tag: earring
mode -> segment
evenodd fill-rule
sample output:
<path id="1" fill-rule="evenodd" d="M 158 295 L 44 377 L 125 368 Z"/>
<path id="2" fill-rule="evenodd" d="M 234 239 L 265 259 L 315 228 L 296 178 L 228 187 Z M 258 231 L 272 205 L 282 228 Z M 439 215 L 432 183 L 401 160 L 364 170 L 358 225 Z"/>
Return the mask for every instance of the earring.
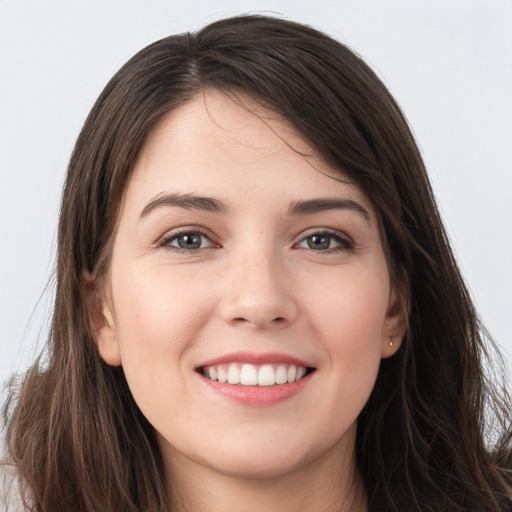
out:
<path id="1" fill-rule="evenodd" d="M 389 346 L 392 347 L 393 347 L 393 337 L 390 336 Z"/>

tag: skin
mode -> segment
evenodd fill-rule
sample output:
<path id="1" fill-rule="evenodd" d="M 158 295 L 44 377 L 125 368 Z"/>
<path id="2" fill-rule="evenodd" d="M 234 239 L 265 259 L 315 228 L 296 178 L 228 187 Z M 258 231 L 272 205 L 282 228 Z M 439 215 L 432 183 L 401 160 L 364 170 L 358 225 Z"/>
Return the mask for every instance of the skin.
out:
<path id="1" fill-rule="evenodd" d="M 323 163 L 286 122 L 246 98 L 244 106 L 216 92 L 207 92 L 165 116 L 151 133 L 138 158 L 123 203 L 103 300 L 94 307 L 100 354 L 109 365 L 122 365 L 137 404 L 156 430 L 165 459 L 176 510 L 240 511 L 366 510 L 364 491 L 358 478 L 354 456 L 356 421 L 372 390 L 381 358 L 392 356 L 399 347 L 404 328 L 404 314 L 390 280 L 374 208 L 357 185 L 331 179 L 344 176 Z M 196 368 L 207 360 L 238 351 L 260 354 L 278 352 L 302 359 L 315 369 L 304 388 L 290 399 L 259 408 L 238 403 L 210 390 Z M 222 201 L 227 211 L 215 212 L 154 202 L 166 194 L 196 195 Z M 306 214 L 290 214 L 290 204 L 318 198 L 351 200 L 362 208 L 331 208 Z M 179 249 L 176 230 L 187 233 L 202 230 L 199 249 Z M 310 247 L 311 236 L 320 232 L 329 248 Z"/>

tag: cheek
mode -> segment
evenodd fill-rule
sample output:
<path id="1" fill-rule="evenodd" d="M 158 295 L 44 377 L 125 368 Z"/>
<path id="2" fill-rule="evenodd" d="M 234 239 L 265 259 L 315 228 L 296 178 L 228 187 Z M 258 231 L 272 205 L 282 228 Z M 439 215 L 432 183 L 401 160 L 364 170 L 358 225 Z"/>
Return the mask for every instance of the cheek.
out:
<path id="1" fill-rule="evenodd" d="M 190 399 L 188 389 L 183 379 L 186 352 L 194 343 L 197 333 L 212 314 L 208 299 L 198 286 L 194 286 L 186 279 L 181 279 L 179 273 L 174 271 L 170 280 L 166 270 L 160 267 L 127 273 L 119 272 L 120 280 L 113 276 L 113 299 L 115 306 L 115 322 L 123 370 L 134 399 L 143 413 L 157 430 L 162 429 L 170 422 L 168 406 L 162 408 L 162 404 L 173 404 L 172 411 L 173 422 L 188 411 L 186 405 Z"/>
<path id="2" fill-rule="evenodd" d="M 183 334 L 194 319 L 191 315 L 191 304 L 197 304 L 200 311 L 199 305 L 204 297 L 198 287 L 184 279 L 180 279 L 180 272 L 173 272 L 170 277 L 164 269 L 154 268 L 137 270 L 115 283 L 113 288 L 118 292 L 114 299 L 116 318 L 120 335 L 127 333 L 137 334 L 144 339 L 145 344 L 159 344 L 158 332 L 165 336 L 168 343 Z M 175 336 L 169 337 L 169 331 L 174 332 Z"/>
<path id="3" fill-rule="evenodd" d="M 317 291 L 310 299 L 310 310 L 315 319 L 314 323 L 318 329 L 323 331 L 332 344 L 334 349 L 337 347 L 359 351 L 381 342 L 388 308 L 390 289 L 386 272 L 383 277 L 376 273 L 341 273 L 333 278 L 326 280 L 323 287 L 319 281 Z"/>
<path id="4" fill-rule="evenodd" d="M 337 282 L 333 280 L 324 288 L 324 292 L 312 297 L 310 313 L 312 318 L 311 323 L 316 330 L 315 337 L 319 340 L 329 359 L 329 365 L 333 368 L 332 378 L 338 382 L 338 387 L 346 386 L 353 391 L 355 398 L 369 393 L 374 384 L 380 363 L 383 337 L 390 291 L 386 272 L 381 277 L 379 273 L 363 274 L 350 274 L 339 276 Z"/>
<path id="5" fill-rule="evenodd" d="M 153 268 L 124 274 L 123 278 L 113 282 L 116 327 L 123 365 L 126 374 L 133 368 L 134 379 L 148 378 L 155 379 L 162 372 L 169 372 L 170 368 L 179 369 L 184 351 L 193 343 L 194 337 L 211 315 L 211 301 L 201 288 L 185 278 L 181 278 L 180 273 L 174 270 L 170 279 L 165 268 Z"/>

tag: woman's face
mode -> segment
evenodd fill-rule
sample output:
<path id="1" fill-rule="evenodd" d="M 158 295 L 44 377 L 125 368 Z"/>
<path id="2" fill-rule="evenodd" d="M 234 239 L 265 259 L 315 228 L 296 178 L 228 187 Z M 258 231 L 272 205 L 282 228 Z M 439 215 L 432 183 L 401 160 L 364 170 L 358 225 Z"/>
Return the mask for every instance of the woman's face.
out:
<path id="1" fill-rule="evenodd" d="M 404 325 L 399 303 L 392 289 L 374 208 L 356 185 L 330 178 L 341 174 L 320 161 L 287 123 L 248 101 L 256 115 L 219 93 L 209 92 L 168 114 L 150 135 L 138 158 L 128 185 L 115 238 L 105 300 L 97 324 L 100 353 L 107 363 L 122 366 L 135 401 L 157 432 L 163 451 L 172 460 L 229 475 L 266 478 L 286 474 L 322 460 L 334 465 L 353 456 L 356 419 L 371 393 L 382 357 L 388 357 L 397 350 Z"/>

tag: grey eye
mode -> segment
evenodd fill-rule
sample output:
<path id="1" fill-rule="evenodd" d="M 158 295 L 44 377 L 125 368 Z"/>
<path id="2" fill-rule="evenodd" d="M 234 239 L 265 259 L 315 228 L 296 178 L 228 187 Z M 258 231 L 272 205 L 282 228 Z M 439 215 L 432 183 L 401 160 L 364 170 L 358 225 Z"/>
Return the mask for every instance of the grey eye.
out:
<path id="1" fill-rule="evenodd" d="M 183 233 L 173 236 L 169 241 L 167 245 L 178 248 L 186 250 L 195 250 L 203 248 L 210 245 L 209 239 L 205 236 L 199 233 L 189 232 L 191 233 Z"/>
<path id="2" fill-rule="evenodd" d="M 317 232 L 306 237 L 299 242 L 298 247 L 315 251 L 320 252 L 324 251 L 325 252 L 341 251 L 353 248 L 352 242 L 340 234 L 327 232 Z"/>
<path id="3" fill-rule="evenodd" d="M 307 241 L 308 248 L 315 250 L 325 250 L 331 248 L 332 236 L 324 235 L 313 235 L 306 238 L 306 243 Z"/>

